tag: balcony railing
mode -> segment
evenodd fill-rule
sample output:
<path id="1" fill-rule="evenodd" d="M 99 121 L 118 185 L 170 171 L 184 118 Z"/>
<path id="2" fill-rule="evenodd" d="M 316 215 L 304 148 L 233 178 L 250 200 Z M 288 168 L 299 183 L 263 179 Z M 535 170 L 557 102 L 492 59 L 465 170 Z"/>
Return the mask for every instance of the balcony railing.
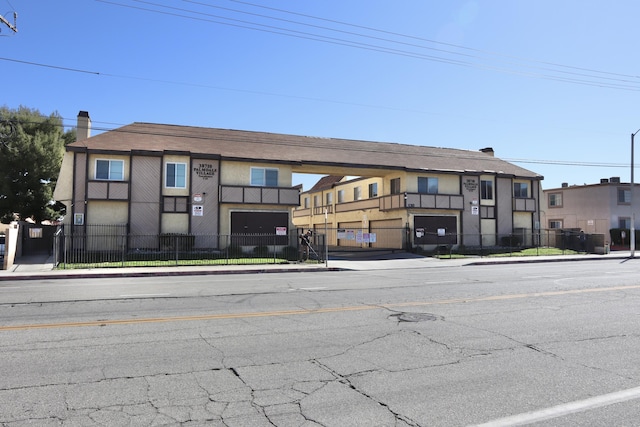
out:
<path id="1" fill-rule="evenodd" d="M 313 214 L 316 215 L 324 215 L 326 209 L 327 214 L 333 214 L 333 205 L 326 205 L 322 206 L 315 206 L 313 209 Z"/>
<path id="2" fill-rule="evenodd" d="M 532 198 L 513 198 L 513 210 L 519 212 L 536 212 L 536 199 Z"/>
<path id="3" fill-rule="evenodd" d="M 129 196 L 129 182 L 123 181 L 104 181 L 101 180 L 97 181 L 89 181 L 87 185 L 87 198 L 93 200 L 127 200 Z"/>
<path id="4" fill-rule="evenodd" d="M 434 194 L 408 193 L 405 194 L 396 194 L 381 197 L 379 207 L 381 211 L 387 210 L 411 208 L 424 209 L 436 209 L 459 210 L 464 210 L 464 197 L 460 195 Z"/>
<path id="5" fill-rule="evenodd" d="M 220 185 L 220 203 L 258 204 L 267 204 L 280 205 L 297 206 L 300 204 L 298 188 L 278 187 L 239 186 Z"/>

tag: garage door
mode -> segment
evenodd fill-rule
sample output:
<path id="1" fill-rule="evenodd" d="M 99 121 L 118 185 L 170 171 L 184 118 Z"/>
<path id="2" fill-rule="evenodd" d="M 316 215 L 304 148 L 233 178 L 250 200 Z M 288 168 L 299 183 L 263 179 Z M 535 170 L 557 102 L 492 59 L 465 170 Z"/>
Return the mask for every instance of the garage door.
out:
<path id="1" fill-rule="evenodd" d="M 362 224 L 359 220 L 355 222 L 340 222 L 338 225 L 336 241 L 337 241 L 337 246 L 344 247 L 360 247 L 364 246 L 360 243 L 357 243 L 356 238 L 356 234 L 359 232 L 363 232 L 362 228 Z"/>
<path id="2" fill-rule="evenodd" d="M 370 221 L 370 232 L 376 234 L 375 242 L 371 243 L 371 247 L 375 248 L 396 249 L 402 249 L 405 231 L 405 228 L 402 223 L 402 219 L 397 219 Z"/>

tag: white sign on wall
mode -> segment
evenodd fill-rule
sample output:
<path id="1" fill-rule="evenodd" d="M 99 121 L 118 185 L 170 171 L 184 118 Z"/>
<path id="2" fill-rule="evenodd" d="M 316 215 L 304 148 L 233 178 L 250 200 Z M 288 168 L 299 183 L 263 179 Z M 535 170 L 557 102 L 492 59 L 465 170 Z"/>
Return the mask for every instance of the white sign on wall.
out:
<path id="1" fill-rule="evenodd" d="M 203 216 L 203 206 L 201 205 L 193 205 L 192 208 L 192 215 L 195 216 Z"/>

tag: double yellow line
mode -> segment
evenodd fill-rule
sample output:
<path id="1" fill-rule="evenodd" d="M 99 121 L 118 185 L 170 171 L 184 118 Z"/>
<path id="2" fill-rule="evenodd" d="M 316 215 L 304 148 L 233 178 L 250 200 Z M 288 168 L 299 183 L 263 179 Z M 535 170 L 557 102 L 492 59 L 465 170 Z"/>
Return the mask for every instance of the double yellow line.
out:
<path id="1" fill-rule="evenodd" d="M 12 325 L 0 326 L 0 331 L 16 331 L 78 327 L 86 327 L 174 322 L 187 321 L 200 321 L 268 317 L 274 317 L 304 315 L 382 309 L 395 309 L 405 307 L 416 307 L 434 305 L 499 301 L 543 297 L 548 297 L 577 294 L 598 293 L 639 289 L 640 285 L 622 286 L 554 291 L 500 295 L 472 298 L 462 298 L 417 302 L 392 303 L 388 304 L 351 306 L 309 309 L 255 312 L 195 315 L 191 316 L 178 316 L 147 318 L 103 320 L 76 322 L 66 322 L 35 324 Z"/>

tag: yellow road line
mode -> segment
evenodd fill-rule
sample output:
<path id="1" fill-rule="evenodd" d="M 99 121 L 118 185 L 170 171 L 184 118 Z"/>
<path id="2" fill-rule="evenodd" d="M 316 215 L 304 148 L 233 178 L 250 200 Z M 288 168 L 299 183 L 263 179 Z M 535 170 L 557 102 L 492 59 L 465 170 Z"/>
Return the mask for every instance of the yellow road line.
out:
<path id="1" fill-rule="evenodd" d="M 609 292 L 627 290 L 640 289 L 640 284 L 623 286 L 555 291 L 487 296 L 485 297 L 448 299 L 431 301 L 394 303 L 375 305 L 347 306 L 343 307 L 332 307 L 316 309 L 284 310 L 280 311 L 252 312 L 220 314 L 211 314 L 187 316 L 179 316 L 148 318 L 104 320 L 79 322 L 67 322 L 0 326 L 0 331 L 11 331 L 76 327 L 141 324 L 148 323 L 160 323 L 184 321 L 198 321 L 283 316 L 304 315 L 367 310 L 406 307 L 415 307 L 433 305 L 497 301 L 578 294 Z"/>

